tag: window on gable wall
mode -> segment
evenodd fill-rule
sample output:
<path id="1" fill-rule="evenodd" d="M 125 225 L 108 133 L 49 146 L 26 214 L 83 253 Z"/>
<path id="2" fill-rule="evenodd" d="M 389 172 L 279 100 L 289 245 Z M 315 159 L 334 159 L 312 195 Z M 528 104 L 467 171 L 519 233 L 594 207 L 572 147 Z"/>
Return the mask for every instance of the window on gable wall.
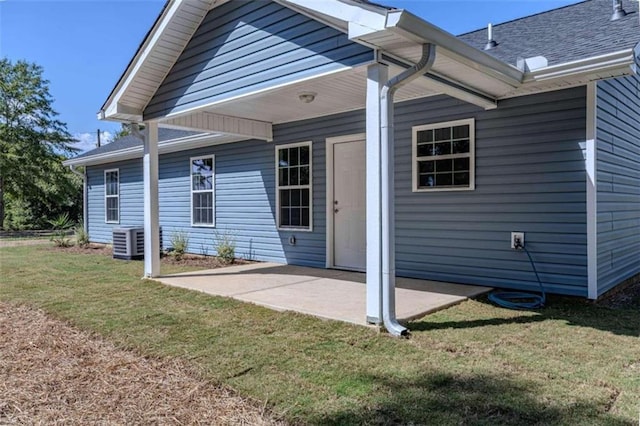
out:
<path id="1" fill-rule="evenodd" d="M 110 170 L 105 170 L 104 175 L 105 201 L 105 223 L 119 223 L 119 169 L 112 169 Z"/>
<path id="2" fill-rule="evenodd" d="M 196 157 L 190 159 L 191 179 L 191 217 L 193 226 L 214 226 L 215 210 L 215 199 L 214 195 L 215 185 L 214 155 L 210 156 Z"/>
<path id="3" fill-rule="evenodd" d="M 277 183 L 276 187 L 277 201 L 277 217 L 279 229 L 287 229 L 312 230 L 312 166 L 311 141 L 297 144 L 281 145 L 276 147 L 276 169 Z"/>
<path id="4" fill-rule="evenodd" d="M 439 191 L 475 190 L 475 127 L 474 118 L 456 121 L 418 126 L 412 128 L 413 144 L 413 192 Z"/>

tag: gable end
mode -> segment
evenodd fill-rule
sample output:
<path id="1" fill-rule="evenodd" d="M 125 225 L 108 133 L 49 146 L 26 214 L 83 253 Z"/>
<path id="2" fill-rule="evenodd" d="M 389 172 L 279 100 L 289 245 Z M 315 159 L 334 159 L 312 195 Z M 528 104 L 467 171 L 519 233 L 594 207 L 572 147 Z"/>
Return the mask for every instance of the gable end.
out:
<path id="1" fill-rule="evenodd" d="M 209 12 L 144 111 L 145 120 L 178 113 L 219 101 L 322 74 L 347 68 L 374 60 L 373 50 L 349 40 L 347 35 L 276 3 L 264 0 L 247 2 L 232 0 Z"/>

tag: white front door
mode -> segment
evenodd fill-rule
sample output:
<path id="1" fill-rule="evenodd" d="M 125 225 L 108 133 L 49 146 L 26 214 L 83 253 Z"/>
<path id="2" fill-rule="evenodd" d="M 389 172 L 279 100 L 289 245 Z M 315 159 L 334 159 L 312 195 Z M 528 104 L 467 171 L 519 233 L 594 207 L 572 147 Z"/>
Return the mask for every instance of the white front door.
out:
<path id="1" fill-rule="evenodd" d="M 366 264 L 366 221 L 365 198 L 366 194 L 365 141 L 361 139 L 342 142 L 332 144 L 333 150 L 333 267 L 355 270 L 365 270 Z"/>

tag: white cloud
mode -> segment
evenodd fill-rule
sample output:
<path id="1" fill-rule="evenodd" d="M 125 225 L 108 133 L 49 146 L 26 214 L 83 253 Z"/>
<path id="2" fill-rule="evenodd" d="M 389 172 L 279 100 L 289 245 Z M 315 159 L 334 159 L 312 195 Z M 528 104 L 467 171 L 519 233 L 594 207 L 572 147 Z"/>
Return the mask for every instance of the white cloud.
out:
<path id="1" fill-rule="evenodd" d="M 75 133 L 74 138 L 78 141 L 72 145 L 77 148 L 82 152 L 88 151 L 93 149 L 97 147 L 97 133 L 93 132 L 91 133 L 88 132 L 84 133 Z M 100 132 L 101 138 L 101 144 L 104 144 L 110 142 L 113 136 L 111 132 L 107 131 Z"/>

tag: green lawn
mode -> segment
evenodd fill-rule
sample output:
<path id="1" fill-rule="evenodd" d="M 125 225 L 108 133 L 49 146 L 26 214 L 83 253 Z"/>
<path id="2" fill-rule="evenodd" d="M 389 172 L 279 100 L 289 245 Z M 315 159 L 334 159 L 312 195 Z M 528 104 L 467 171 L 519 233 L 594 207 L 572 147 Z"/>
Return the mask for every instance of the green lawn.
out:
<path id="1" fill-rule="evenodd" d="M 549 307 L 539 313 L 502 310 L 483 301 L 470 301 L 409 324 L 413 336 L 407 340 L 396 339 L 372 329 L 322 320 L 298 314 L 276 312 L 224 298 L 209 296 L 141 280 L 142 263 L 115 261 L 105 256 L 63 253 L 44 246 L 0 248 L 0 300 L 36 306 L 83 329 L 93 331 L 118 344 L 147 355 L 183 358 L 213 381 L 234 388 L 242 394 L 265 401 L 276 414 L 295 423 L 310 424 L 588 424 L 637 425 L 640 407 L 640 310 L 611 310 L 592 306 L 583 300 L 552 298 Z M 164 267 L 163 273 L 178 271 Z"/>

